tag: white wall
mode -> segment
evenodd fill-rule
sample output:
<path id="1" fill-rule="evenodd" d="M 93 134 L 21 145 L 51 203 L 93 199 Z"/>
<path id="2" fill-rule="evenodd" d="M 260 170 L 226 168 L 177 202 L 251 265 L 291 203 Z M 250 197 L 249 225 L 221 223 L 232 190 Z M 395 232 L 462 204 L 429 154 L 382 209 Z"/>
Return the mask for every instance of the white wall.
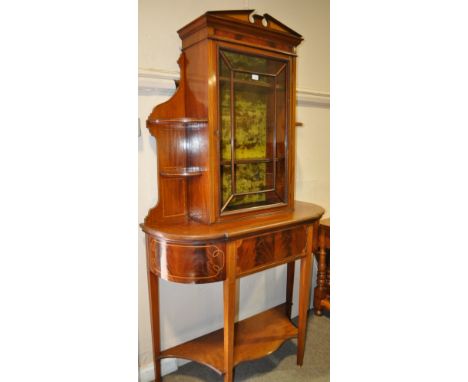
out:
<path id="1" fill-rule="evenodd" d="M 315 203 L 324 207 L 329 214 L 329 0 L 284 1 L 280 0 L 210 0 L 200 1 L 178 0 L 167 1 L 139 0 L 139 116 L 141 123 L 141 135 L 139 142 L 139 222 L 142 222 L 148 211 L 157 202 L 156 155 L 156 145 L 145 126 L 145 121 L 154 106 L 168 99 L 174 88 L 172 81 L 162 78 L 166 73 L 168 78 L 177 77 L 178 69 L 176 62 L 179 56 L 181 44 L 176 31 L 189 22 L 209 10 L 253 8 L 260 13 L 268 13 L 304 36 L 304 40 L 298 49 L 298 97 L 297 120 L 303 122 L 305 126 L 297 128 L 296 199 Z M 193 286 L 160 281 L 162 348 L 169 347 L 222 326 L 222 283 Z M 238 315 L 241 319 L 283 302 L 285 293 L 285 266 L 241 279 L 240 311 Z M 144 234 L 140 231 L 139 240 L 139 355 L 141 368 L 150 366 L 152 359 L 144 238 Z M 297 314 L 297 292 L 294 296 L 293 316 Z"/>

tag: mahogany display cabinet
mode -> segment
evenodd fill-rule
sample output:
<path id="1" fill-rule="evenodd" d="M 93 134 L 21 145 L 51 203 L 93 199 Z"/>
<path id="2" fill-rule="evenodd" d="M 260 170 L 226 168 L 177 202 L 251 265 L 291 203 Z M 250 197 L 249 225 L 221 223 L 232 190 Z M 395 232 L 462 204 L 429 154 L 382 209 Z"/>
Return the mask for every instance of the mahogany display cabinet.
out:
<path id="1" fill-rule="evenodd" d="M 147 126 L 157 142 L 158 204 L 150 210 L 141 227 L 146 234 L 147 259 L 156 382 L 161 381 L 160 359 L 168 357 L 188 359 L 208 366 L 224 376 L 224 381 L 233 381 L 234 367 L 241 362 L 261 358 L 278 349 L 284 341 L 297 337 L 297 363 L 302 366 L 310 295 L 312 256 L 319 220 L 325 211 L 319 206 L 294 200 L 296 47 L 303 39 L 300 35 L 271 16 L 253 14 L 253 10 L 207 12 L 178 31 L 182 44 L 182 52 L 178 62 L 180 67 L 180 81 L 176 91 L 170 100 L 155 107 L 147 121 Z M 224 326 L 219 330 L 168 349 L 161 349 L 159 315 L 159 279 L 182 283 L 223 282 Z M 236 292 L 238 278 L 287 263 L 287 280 L 285 288 L 285 303 L 239 322 L 235 322 Z M 300 259 L 299 314 L 297 327 L 290 321 L 294 274 L 294 263 Z"/>

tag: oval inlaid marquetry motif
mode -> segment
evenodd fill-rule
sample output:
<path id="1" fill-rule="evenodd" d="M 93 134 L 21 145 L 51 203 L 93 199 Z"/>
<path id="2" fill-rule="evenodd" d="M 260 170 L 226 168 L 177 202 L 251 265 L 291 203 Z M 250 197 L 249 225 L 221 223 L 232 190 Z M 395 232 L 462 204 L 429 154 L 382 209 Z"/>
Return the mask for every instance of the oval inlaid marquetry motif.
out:
<path id="1" fill-rule="evenodd" d="M 288 262 L 300 257 L 305 256 L 307 245 L 307 234 L 305 226 L 294 228 L 267 234 L 258 236 L 243 240 L 237 251 L 237 272 L 241 275 L 250 273 L 260 268 L 268 268 Z"/>
<path id="2" fill-rule="evenodd" d="M 161 278 L 170 281 L 182 283 L 205 283 L 219 281 L 225 279 L 225 243 L 216 243 L 204 245 L 186 245 L 161 242 L 150 236 L 148 238 L 148 253 L 150 270 Z"/>

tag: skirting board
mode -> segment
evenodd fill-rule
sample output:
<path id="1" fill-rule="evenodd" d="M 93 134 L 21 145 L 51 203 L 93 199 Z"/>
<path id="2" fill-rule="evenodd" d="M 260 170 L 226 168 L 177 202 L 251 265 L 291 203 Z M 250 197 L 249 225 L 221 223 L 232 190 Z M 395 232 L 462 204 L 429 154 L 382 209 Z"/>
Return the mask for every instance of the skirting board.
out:
<path id="1" fill-rule="evenodd" d="M 140 69 L 138 74 L 139 80 L 139 96 L 146 96 L 158 95 L 165 96 L 171 96 L 175 90 L 174 80 L 179 80 L 179 72 L 175 71 L 169 71 L 153 69 Z M 298 106 L 313 106 L 330 107 L 330 94 L 309 89 L 301 88 L 296 88 L 297 102 Z"/>
<path id="2" fill-rule="evenodd" d="M 139 369 L 139 382 L 153 382 L 155 379 L 154 369 L 154 365 L 155 364 L 151 363 Z M 169 374 L 177 370 L 178 366 L 177 359 L 173 358 L 161 359 L 161 372 L 162 376 Z"/>

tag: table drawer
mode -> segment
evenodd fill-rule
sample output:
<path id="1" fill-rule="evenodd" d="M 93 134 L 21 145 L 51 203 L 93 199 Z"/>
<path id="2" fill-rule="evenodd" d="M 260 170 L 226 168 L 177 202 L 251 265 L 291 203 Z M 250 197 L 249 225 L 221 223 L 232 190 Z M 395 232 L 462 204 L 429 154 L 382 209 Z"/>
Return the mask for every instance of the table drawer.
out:
<path id="1" fill-rule="evenodd" d="M 306 255 L 307 241 L 307 229 L 305 225 L 298 227 L 257 236 L 243 240 L 237 250 L 236 267 L 237 274 L 243 275 L 291 261 L 296 258 L 301 257 Z"/>
<path id="2" fill-rule="evenodd" d="M 174 244 L 156 240 L 153 236 L 147 236 L 147 246 L 148 262 L 150 271 L 156 274 L 162 279 L 175 282 L 184 283 L 205 283 L 219 281 L 225 279 L 225 243 L 208 243 L 205 245 L 196 245 Z"/>

